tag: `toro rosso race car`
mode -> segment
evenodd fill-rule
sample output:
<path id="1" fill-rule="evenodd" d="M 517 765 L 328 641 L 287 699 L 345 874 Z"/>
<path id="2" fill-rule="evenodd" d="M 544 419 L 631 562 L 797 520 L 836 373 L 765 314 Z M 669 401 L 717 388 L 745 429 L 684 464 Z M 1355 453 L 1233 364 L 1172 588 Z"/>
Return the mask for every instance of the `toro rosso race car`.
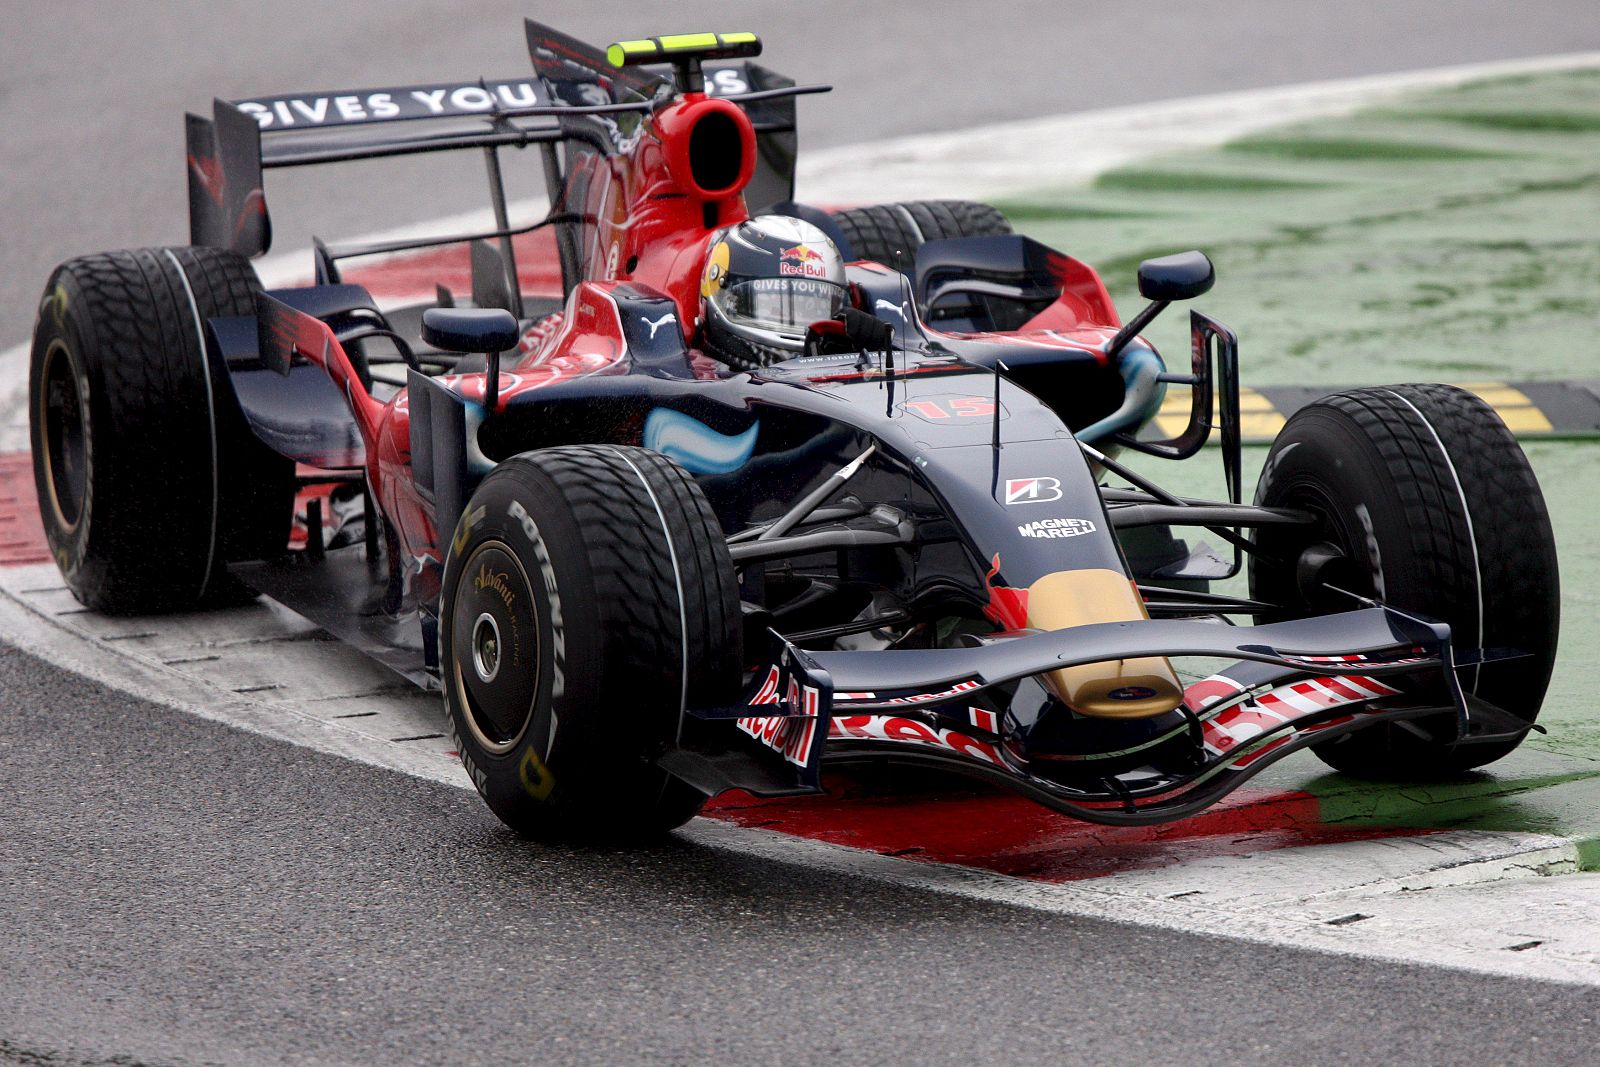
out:
<path id="1" fill-rule="evenodd" d="M 32 352 L 32 433 L 40 505 L 60 571 L 83 604 L 109 613 L 188 609 L 264 593 L 443 698 L 464 768 L 499 819 L 531 836 L 640 837 L 678 826 L 725 789 L 767 796 L 820 792 L 823 767 L 860 760 L 924 764 L 972 775 L 1096 824 L 1137 825 L 1182 818 L 1213 804 L 1272 762 L 1307 746 L 1340 771 L 1383 777 L 1445 776 L 1497 760 L 1533 729 L 1557 647 L 1557 572 L 1548 516 L 1527 460 L 1494 412 L 1467 392 L 1435 384 L 1366 388 L 1323 397 L 1297 411 L 1274 443 L 1251 503 L 1242 498 L 1237 338 L 1225 325 L 1195 311 L 1189 357 L 1171 370 L 1140 333 L 1167 305 L 1208 291 L 1213 265 L 1197 251 L 1145 261 L 1137 278 L 1148 305 L 1123 322 L 1093 268 L 1021 235 L 988 206 L 942 200 L 827 210 L 794 201 L 795 98 L 813 91 L 758 65 L 754 34 L 688 34 L 593 47 L 529 21 L 533 77 L 225 102 L 188 121 L 191 245 L 85 256 L 60 265 L 45 287 Z M 486 157 L 496 224 L 480 234 L 314 249 L 315 285 L 263 292 L 249 261 L 270 243 L 263 170 L 443 150 L 478 150 Z M 339 272 L 350 259 L 471 241 L 471 300 L 443 288 L 423 306 L 384 307 Z M 1226 500 L 1169 493 L 1125 460 L 1192 458 L 1215 435 Z M 506 150 L 534 148 L 549 189 L 548 215 L 513 226 L 500 176 Z M 543 230 L 560 265 L 560 294 L 524 293 L 514 238 Z M 1187 428 L 1164 435 L 1154 417 L 1169 388 L 1191 395 Z"/>

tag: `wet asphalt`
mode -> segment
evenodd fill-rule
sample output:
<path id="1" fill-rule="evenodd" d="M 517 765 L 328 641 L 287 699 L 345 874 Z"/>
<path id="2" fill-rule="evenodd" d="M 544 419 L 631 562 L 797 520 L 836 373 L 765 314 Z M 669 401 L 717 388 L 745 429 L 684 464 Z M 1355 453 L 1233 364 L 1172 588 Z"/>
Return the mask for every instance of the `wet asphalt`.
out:
<path id="1" fill-rule="evenodd" d="M 833 876 L 676 842 L 644 853 L 598 853 L 533 846 L 504 832 L 470 794 L 245 734 L 111 692 L 8 649 L 0 649 L 0 1064 L 481 1063 L 1592 1063 L 1600 992 L 1334 957 L 1022 911 Z M 1559 0 L 1530 11 L 1474 0 L 1447 6 L 1405 0 L 1352 18 L 1348 6 L 1203 1 L 1163 14 L 1113 4 L 677 4 L 665 9 L 600 0 L 546 19 L 595 40 L 696 28 L 753 28 L 767 37 L 772 67 L 849 90 L 801 105 L 804 145 L 828 145 L 1066 110 L 1329 77 L 1600 47 L 1592 3 Z M 180 115 L 218 95 L 420 82 L 523 70 L 518 5 L 472 1 L 447 10 L 420 2 L 33 5 L 8 13 L 0 73 L 0 347 L 27 339 L 39 287 L 54 262 L 81 251 L 182 241 L 185 230 Z M 477 168 L 461 172 L 468 192 L 443 203 L 431 172 L 371 164 L 268 184 L 282 249 L 305 244 L 303 222 L 335 236 L 476 205 Z"/>
<path id="2" fill-rule="evenodd" d="M 0 652 L 0 778 L 12 799 L 0 808 L 0 1064 L 604 1063 L 1081 1064 L 1592 1063 L 1600 991 L 1333 957 L 1030 912 L 825 874 L 677 842 L 639 853 L 535 847 L 502 830 L 472 794 L 281 744 L 112 693 L 12 651 Z"/>

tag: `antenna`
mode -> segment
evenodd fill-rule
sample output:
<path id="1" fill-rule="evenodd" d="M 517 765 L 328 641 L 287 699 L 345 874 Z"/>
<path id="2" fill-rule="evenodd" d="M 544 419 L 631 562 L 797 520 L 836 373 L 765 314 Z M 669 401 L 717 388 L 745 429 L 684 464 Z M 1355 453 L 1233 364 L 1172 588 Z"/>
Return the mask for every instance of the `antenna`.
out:
<path id="1" fill-rule="evenodd" d="M 995 364 L 993 412 L 992 447 L 997 451 L 1002 448 L 1000 427 L 1001 417 L 1000 397 L 1001 371 L 1010 371 L 1001 360 L 996 359 Z"/>

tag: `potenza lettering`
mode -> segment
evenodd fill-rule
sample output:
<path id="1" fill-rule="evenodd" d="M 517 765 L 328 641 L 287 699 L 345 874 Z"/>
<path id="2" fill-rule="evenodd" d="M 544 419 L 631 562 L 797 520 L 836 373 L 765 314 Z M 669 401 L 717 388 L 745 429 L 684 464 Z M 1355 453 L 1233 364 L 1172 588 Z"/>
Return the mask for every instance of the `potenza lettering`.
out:
<path id="1" fill-rule="evenodd" d="M 535 81 L 519 80 L 496 82 L 407 87 L 340 94 L 277 97 L 235 102 L 235 106 L 254 117 L 262 129 L 302 128 L 425 117 L 483 114 L 493 111 L 534 106 L 545 102 Z"/>

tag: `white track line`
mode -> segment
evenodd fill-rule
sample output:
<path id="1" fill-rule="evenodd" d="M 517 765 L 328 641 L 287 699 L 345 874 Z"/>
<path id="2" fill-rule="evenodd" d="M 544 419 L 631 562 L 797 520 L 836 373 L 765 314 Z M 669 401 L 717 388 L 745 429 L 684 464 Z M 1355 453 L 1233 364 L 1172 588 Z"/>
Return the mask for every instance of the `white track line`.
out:
<path id="1" fill-rule="evenodd" d="M 1067 884 L 1042 883 L 951 865 L 925 863 L 699 818 L 678 833 L 701 845 L 850 876 L 1057 914 L 1074 915 L 1363 957 L 1581 984 L 1600 984 L 1600 875 L 1576 875 L 1576 845 L 1555 836 L 1518 833 L 1457 833 L 1305 847 L 1207 859 Z M 134 642 L 110 642 L 40 610 L 33 597 L 0 586 L 0 640 L 119 691 L 206 719 L 313 750 L 469 791 L 472 787 L 457 762 L 434 749 L 402 745 L 361 730 L 364 719 L 330 722 L 292 705 L 233 693 L 141 654 Z M 1542 894 L 1546 914 L 1529 921 L 1519 893 Z M 46 581 L 52 567 L 18 568 L 28 584 Z M 433 727 L 442 729 L 443 711 L 435 703 L 430 713 Z M 1540 951 L 1514 951 L 1513 946 L 1541 940 Z M 1348 925 L 1328 922 L 1356 914 L 1369 918 Z M 1552 889 L 1546 875 L 1567 874 Z"/>
<path id="2" fill-rule="evenodd" d="M 1600 875 L 1576 875 L 1577 846 L 1556 836 L 1515 833 L 1457 833 L 1305 847 L 1210 859 L 1066 884 L 1048 884 L 950 865 L 920 862 L 699 818 L 678 833 L 705 846 L 887 883 L 1057 914 L 1081 916 L 1349 955 L 1581 984 L 1600 984 Z M 0 586 L 0 640 L 119 691 L 206 719 L 313 750 L 469 791 L 473 788 L 457 762 L 431 750 L 393 743 L 359 729 L 364 720 L 329 722 L 292 706 L 230 692 L 140 654 L 132 642 L 111 643 L 43 612 L 25 595 Z M 1537 878 L 1539 893 L 1554 874 L 1563 874 L 1548 916 L 1521 926 L 1516 894 Z M 49 579 L 52 567 L 16 568 L 33 584 Z M 1542 951 L 1513 951 L 1530 940 L 1543 940 Z M 1355 913 L 1370 917 L 1354 924 L 1328 923 Z M 443 709 L 433 707 L 433 726 L 442 729 Z"/>
<path id="3" fill-rule="evenodd" d="M 1535 834 L 1454 833 L 1223 857 L 1064 885 L 1043 884 L 957 867 L 922 863 L 701 819 L 681 833 L 710 847 L 995 903 L 1367 957 L 1585 984 L 1600 983 L 1600 876 L 1541 877 L 1576 870 L 1577 846 L 1561 838 Z M 801 161 L 800 193 L 811 202 L 838 203 L 924 197 L 986 197 L 1081 181 L 1141 157 L 1218 143 L 1282 123 L 1347 112 L 1400 92 L 1513 74 L 1600 66 L 1600 53 L 1586 53 L 1226 94 L 1015 123 L 812 153 Z M 332 720 L 309 710 L 312 700 L 234 693 L 194 671 L 168 664 L 117 629 L 128 624 L 50 609 L 53 567 L 0 570 L 0 639 L 107 686 L 198 716 L 337 756 L 469 790 L 465 775 L 434 746 L 400 745 L 362 726 L 373 719 Z M 26 344 L 0 356 L 0 451 L 26 448 Z M 308 278 L 309 251 L 265 258 L 257 265 L 269 286 Z M 244 642 L 273 624 L 269 611 L 244 609 L 229 616 Z M 405 233 L 437 233 L 486 223 L 487 212 L 408 227 Z M 439 710 L 410 699 L 394 721 L 438 725 Z M 214 615 L 205 617 L 206 649 L 230 644 Z M 279 654 L 288 673 L 312 645 L 287 643 Z M 323 655 L 340 657 L 348 651 L 317 642 Z M 543 209 L 536 201 L 516 208 L 525 217 Z"/>

